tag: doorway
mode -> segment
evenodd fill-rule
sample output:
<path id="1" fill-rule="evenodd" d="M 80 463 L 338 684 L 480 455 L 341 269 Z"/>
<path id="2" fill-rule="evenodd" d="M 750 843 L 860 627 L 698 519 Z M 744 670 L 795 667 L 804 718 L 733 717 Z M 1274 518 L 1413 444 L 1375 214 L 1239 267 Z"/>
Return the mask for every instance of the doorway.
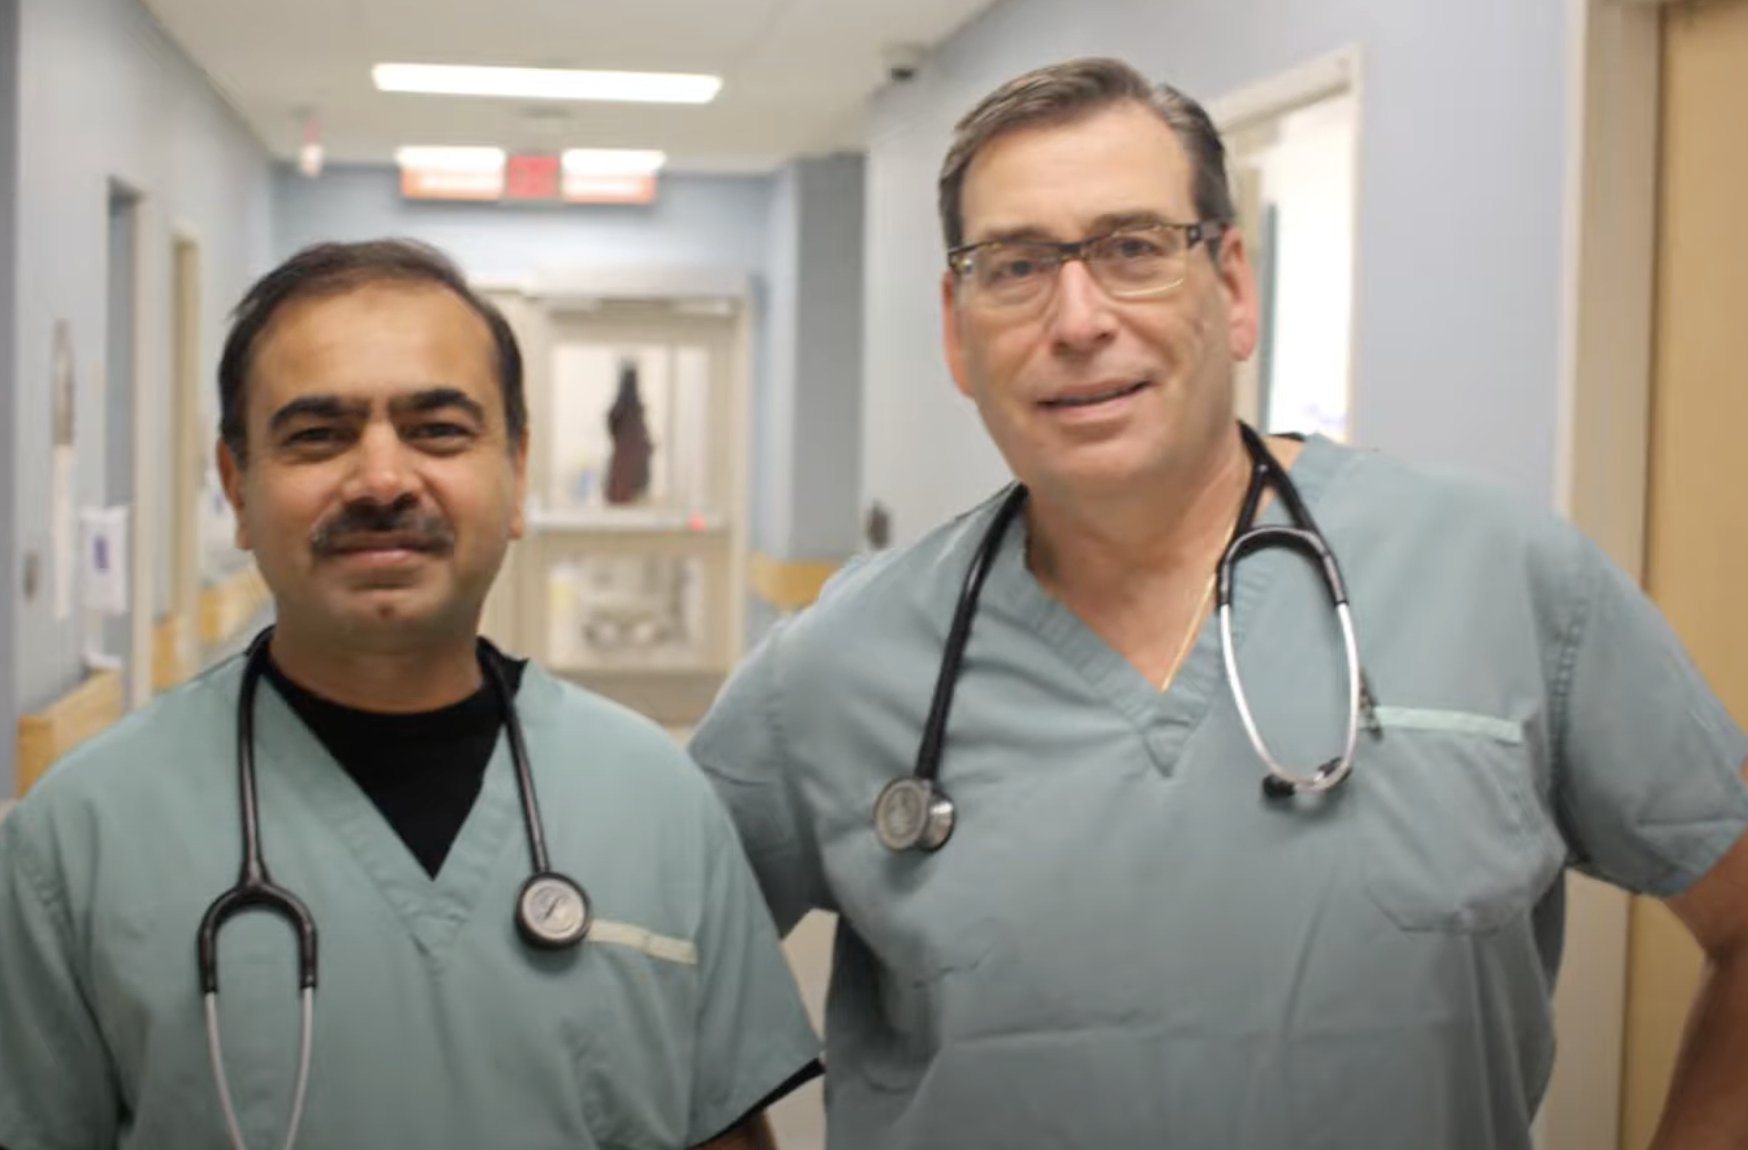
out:
<path id="1" fill-rule="evenodd" d="M 164 486 L 169 506 L 169 549 L 158 568 L 165 592 L 155 645 L 154 690 L 165 690 L 195 671 L 201 576 L 200 520 L 208 444 L 201 433 L 200 366 L 201 251 L 196 239 L 179 233 L 172 245 L 170 451 L 168 457 L 168 481 Z"/>
<path id="2" fill-rule="evenodd" d="M 1230 178 L 1236 197 L 1237 220 L 1256 278 L 1261 308 L 1257 353 L 1235 370 L 1236 406 L 1241 417 L 1266 432 L 1320 434 L 1341 442 L 1350 437 L 1360 102 L 1358 52 L 1347 50 L 1211 104 L 1210 111 L 1227 143 Z"/>
<path id="3" fill-rule="evenodd" d="M 1645 585 L 1737 722 L 1748 722 L 1748 617 L 1739 592 L 1748 582 L 1748 537 L 1733 528 L 1747 514 L 1748 465 L 1735 437 L 1748 415 L 1748 390 L 1741 386 L 1741 366 L 1748 358 L 1748 231 L 1740 206 L 1748 199 L 1748 82 L 1741 67 L 1748 58 L 1748 0 L 1672 4 L 1661 13 L 1661 82 L 1654 324 L 1647 489 Z M 1634 899 L 1630 913 L 1621 1150 L 1645 1150 L 1664 1105 L 1679 1043 L 1702 973 L 1701 953 L 1672 913 L 1656 900 Z"/>
<path id="4" fill-rule="evenodd" d="M 139 275 L 140 195 L 121 183 L 111 182 L 108 199 L 106 322 L 103 391 L 104 428 L 102 474 L 102 507 L 109 509 L 128 507 L 135 502 L 135 429 L 139 366 L 136 346 L 139 316 Z M 95 664 L 112 666 L 123 675 L 125 697 L 131 695 L 132 679 L 139 673 L 134 656 L 132 620 L 128 614 L 104 614 L 88 620 L 87 659 Z M 138 547 L 137 529 L 129 532 Z"/>

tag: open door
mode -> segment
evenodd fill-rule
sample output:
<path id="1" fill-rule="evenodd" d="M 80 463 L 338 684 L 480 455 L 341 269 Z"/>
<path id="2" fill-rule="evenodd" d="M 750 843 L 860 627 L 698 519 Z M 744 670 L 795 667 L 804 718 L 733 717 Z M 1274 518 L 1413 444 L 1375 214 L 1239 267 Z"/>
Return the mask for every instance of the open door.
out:
<path id="1" fill-rule="evenodd" d="M 1646 586 L 1737 721 L 1748 721 L 1748 604 L 1740 593 L 1748 584 L 1748 455 L 1741 450 L 1740 431 L 1748 422 L 1748 389 L 1741 385 L 1748 354 L 1748 215 L 1748 70 L 1748 0 L 1670 5 L 1663 13 L 1660 195 L 1647 523 Z M 1700 953 L 1678 921 L 1660 903 L 1642 898 L 1632 904 L 1621 1150 L 1644 1150 L 1655 1131 L 1702 966 Z"/>

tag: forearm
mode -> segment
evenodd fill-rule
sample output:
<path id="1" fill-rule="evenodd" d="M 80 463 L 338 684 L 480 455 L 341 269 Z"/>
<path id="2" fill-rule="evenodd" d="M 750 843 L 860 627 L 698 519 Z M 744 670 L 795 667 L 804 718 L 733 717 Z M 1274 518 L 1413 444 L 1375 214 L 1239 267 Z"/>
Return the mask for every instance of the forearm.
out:
<path id="1" fill-rule="evenodd" d="M 1689 1018 L 1663 1118 L 1651 1150 L 1748 1150 L 1748 948 L 1738 948 L 1727 961 L 1710 966 Z"/>

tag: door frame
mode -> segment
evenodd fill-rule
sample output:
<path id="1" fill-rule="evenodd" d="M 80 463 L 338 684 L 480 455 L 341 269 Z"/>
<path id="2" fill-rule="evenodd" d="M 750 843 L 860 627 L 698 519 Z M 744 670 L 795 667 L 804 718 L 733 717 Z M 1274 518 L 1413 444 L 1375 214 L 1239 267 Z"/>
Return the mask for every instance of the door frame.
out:
<path id="1" fill-rule="evenodd" d="M 132 429 L 133 451 L 131 512 L 128 525 L 130 658 L 125 670 L 127 694 L 124 704 L 130 710 L 144 705 L 153 695 L 153 642 L 156 619 L 155 588 L 159 522 L 156 478 L 157 453 L 165 449 L 157 416 L 162 391 L 156 337 L 161 315 L 160 266 L 157 258 L 158 208 L 155 196 L 144 187 L 129 184 L 134 196 L 134 249 L 133 396 Z"/>
<path id="2" fill-rule="evenodd" d="M 171 551 L 165 615 L 157 623 L 172 630 L 166 638 L 171 645 L 160 688 L 193 673 L 197 669 L 203 558 L 199 506 L 205 462 L 212 445 L 202 433 L 200 391 L 204 295 L 204 248 L 198 228 L 178 219 L 169 230 L 168 309 L 170 344 L 165 410 L 168 417 L 168 447 L 172 457 L 170 479 L 163 496 L 170 502 L 163 518 Z"/>
<path id="3" fill-rule="evenodd" d="M 1567 0 L 1566 105 L 1562 263 L 1554 484 L 1556 509 L 1595 540 L 1626 572 L 1644 582 L 1655 298 L 1662 0 Z M 1576 875 L 1571 878 L 1568 937 L 1582 937 L 1584 946 L 1567 946 L 1554 1008 L 1564 1041 L 1542 1117 L 1545 1150 L 1578 1150 L 1620 1146 L 1631 898 L 1617 889 Z"/>
<path id="4" fill-rule="evenodd" d="M 1363 171 L 1365 103 L 1363 48 L 1352 43 L 1207 102 L 1206 111 L 1229 146 L 1236 134 L 1270 123 L 1323 100 L 1346 95 L 1353 99 L 1355 112 L 1352 162 L 1352 275 L 1347 338 L 1350 351 L 1344 388 L 1347 419 L 1346 438 L 1352 440 L 1360 324 L 1361 223 L 1364 191 Z M 1253 269 L 1261 273 L 1255 261 L 1274 257 L 1264 249 L 1254 181 L 1234 165 L 1233 178 Z M 1258 356 L 1236 365 L 1236 405 L 1241 418 L 1255 422 L 1263 404 Z"/>

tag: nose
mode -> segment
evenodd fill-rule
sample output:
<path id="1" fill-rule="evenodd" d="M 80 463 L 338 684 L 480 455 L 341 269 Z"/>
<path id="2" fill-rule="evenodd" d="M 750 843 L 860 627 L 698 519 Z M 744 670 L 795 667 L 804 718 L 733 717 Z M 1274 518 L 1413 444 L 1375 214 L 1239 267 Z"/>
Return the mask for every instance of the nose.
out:
<path id="1" fill-rule="evenodd" d="M 1083 260 L 1068 260 L 1058 269 L 1051 321 L 1052 337 L 1059 351 L 1073 355 L 1081 355 L 1096 350 L 1112 339 L 1117 329 L 1117 318 L 1111 300 L 1094 279 Z"/>
<path id="2" fill-rule="evenodd" d="M 347 502 L 363 499 L 382 505 L 391 505 L 412 491 L 416 481 L 409 449 L 393 426 L 385 421 L 373 422 L 365 428 L 354 450 L 355 466 L 347 481 L 345 495 Z"/>

